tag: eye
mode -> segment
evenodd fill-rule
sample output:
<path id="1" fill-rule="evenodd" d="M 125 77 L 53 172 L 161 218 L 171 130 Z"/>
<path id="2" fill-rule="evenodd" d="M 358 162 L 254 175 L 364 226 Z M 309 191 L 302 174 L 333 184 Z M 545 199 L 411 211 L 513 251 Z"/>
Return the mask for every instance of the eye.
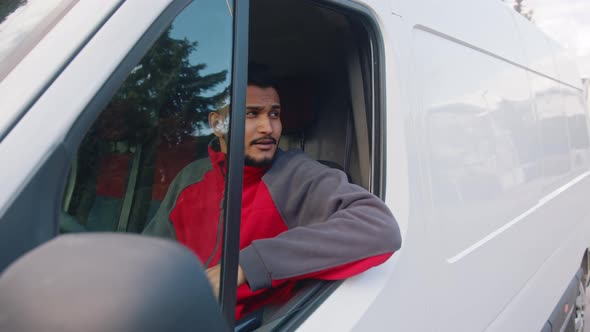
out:
<path id="1" fill-rule="evenodd" d="M 257 112 L 256 111 L 248 110 L 246 113 L 246 117 L 248 118 L 252 118 L 257 116 Z"/>
<path id="2" fill-rule="evenodd" d="M 272 111 L 269 113 L 269 117 L 273 119 L 276 119 L 280 118 L 280 111 Z"/>

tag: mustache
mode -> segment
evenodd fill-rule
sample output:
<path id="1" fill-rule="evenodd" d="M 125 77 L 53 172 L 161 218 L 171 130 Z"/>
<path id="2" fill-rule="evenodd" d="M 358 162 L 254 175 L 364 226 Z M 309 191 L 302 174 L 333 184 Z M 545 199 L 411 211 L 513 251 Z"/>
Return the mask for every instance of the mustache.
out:
<path id="1" fill-rule="evenodd" d="M 252 140 L 250 143 L 250 145 L 261 144 L 268 144 L 268 142 L 263 142 L 266 141 L 272 141 L 272 144 L 277 144 L 277 140 L 275 138 L 268 136 L 266 137 L 264 137 Z"/>

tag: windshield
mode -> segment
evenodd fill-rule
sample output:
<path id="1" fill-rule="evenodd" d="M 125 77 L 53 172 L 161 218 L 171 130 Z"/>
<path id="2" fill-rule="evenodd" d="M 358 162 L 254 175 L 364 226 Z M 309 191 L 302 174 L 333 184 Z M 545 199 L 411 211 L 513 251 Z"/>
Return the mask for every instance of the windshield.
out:
<path id="1" fill-rule="evenodd" d="M 2 81 L 8 74 L 59 20 L 78 0 L 8 0 L 0 2 L 0 81 Z"/>

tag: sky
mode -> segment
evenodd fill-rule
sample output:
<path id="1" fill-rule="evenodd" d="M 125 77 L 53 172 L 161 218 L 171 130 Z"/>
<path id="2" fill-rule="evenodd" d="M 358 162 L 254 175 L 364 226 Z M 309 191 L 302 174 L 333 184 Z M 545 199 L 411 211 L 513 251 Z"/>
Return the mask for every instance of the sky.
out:
<path id="1" fill-rule="evenodd" d="M 583 78 L 590 78 L 590 0 L 524 0 L 525 10 L 533 9 L 533 20 L 536 25 L 548 35 L 557 41 L 568 50 L 571 55 L 575 57 L 580 73 Z"/>

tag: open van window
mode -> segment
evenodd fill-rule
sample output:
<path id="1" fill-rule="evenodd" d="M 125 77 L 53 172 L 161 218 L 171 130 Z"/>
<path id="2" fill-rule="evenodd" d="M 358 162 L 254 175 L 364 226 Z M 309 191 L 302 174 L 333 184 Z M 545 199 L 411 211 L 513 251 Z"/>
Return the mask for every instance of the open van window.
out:
<path id="1" fill-rule="evenodd" d="M 328 160 L 341 166 L 349 174 L 354 182 L 381 196 L 381 171 L 379 167 L 383 140 L 380 88 L 381 63 L 379 58 L 380 44 L 372 22 L 361 7 L 351 8 L 326 6 L 310 1 L 284 1 L 279 4 L 273 1 L 259 0 L 253 2 L 251 12 L 249 58 L 251 62 L 268 64 L 279 79 L 279 92 L 282 98 L 284 126 L 281 147 L 285 149 L 301 149 L 317 160 Z M 278 12 L 286 15 L 270 15 Z"/>
<path id="2" fill-rule="evenodd" d="M 287 1 L 257 0 L 251 3 L 249 54 L 249 62 L 268 64 L 278 81 L 278 90 L 281 97 L 283 133 L 280 143 L 282 150 L 300 149 L 313 158 L 330 166 L 339 168 L 347 173 L 351 182 L 359 185 L 383 198 L 384 189 L 383 184 L 384 175 L 380 167 L 384 149 L 383 145 L 384 139 L 381 91 L 382 60 L 380 56 L 381 41 L 371 18 L 361 7 L 328 6 L 324 3 L 309 1 Z M 271 304 L 265 308 L 262 323 L 265 329 L 292 329 L 299 326 L 341 283 L 316 280 L 305 280 L 299 284 L 297 292 L 287 303 Z"/>

